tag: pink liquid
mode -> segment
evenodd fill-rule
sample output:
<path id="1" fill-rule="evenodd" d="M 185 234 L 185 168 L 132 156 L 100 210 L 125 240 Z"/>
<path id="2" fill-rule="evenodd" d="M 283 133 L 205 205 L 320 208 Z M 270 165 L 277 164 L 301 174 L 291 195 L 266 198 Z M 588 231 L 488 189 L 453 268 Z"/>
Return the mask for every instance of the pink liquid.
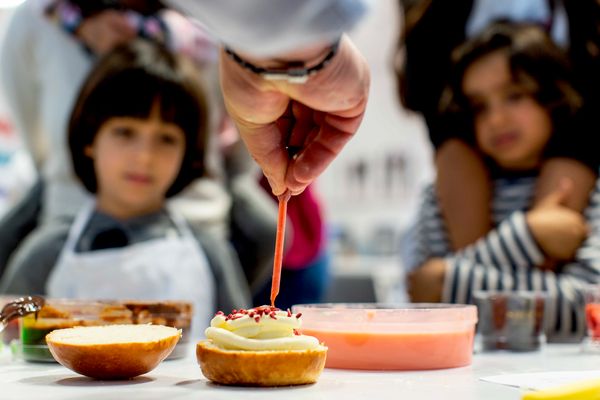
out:
<path id="1" fill-rule="evenodd" d="M 459 332 L 411 333 L 372 333 L 331 331 L 302 329 L 303 334 L 316 337 L 329 348 L 325 367 L 332 368 L 377 370 L 421 370 L 451 368 L 465 366 L 471 364 L 474 333 L 474 328 Z"/>

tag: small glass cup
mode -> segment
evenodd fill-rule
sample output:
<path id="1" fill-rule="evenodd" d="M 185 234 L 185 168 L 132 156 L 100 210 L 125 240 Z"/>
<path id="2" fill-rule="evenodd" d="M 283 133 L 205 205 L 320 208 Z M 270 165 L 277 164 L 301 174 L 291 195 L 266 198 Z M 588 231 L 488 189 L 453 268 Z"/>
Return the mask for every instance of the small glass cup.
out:
<path id="1" fill-rule="evenodd" d="M 584 341 L 584 350 L 588 350 L 600 352 L 600 284 L 589 284 L 584 290 L 586 323 L 587 329 L 587 334 L 588 338 Z"/>
<path id="2" fill-rule="evenodd" d="M 479 319 L 478 328 L 478 339 L 480 349 L 484 351 L 504 350 L 515 351 L 532 351 L 539 350 L 546 341 L 544 330 L 544 314 L 547 295 L 541 292 L 521 291 L 474 291 L 475 304 L 478 308 Z"/>

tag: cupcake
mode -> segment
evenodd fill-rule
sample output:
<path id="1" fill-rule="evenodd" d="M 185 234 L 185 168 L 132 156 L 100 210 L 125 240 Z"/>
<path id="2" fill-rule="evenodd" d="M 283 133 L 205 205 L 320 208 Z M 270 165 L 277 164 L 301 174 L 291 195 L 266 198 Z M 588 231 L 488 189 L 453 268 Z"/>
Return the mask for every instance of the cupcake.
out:
<path id="1" fill-rule="evenodd" d="M 205 333 L 207 339 L 199 342 L 196 349 L 197 358 L 204 376 L 213 382 L 226 385 L 259 386 L 282 386 L 308 384 L 316 382 L 325 365 L 327 348 L 314 337 L 303 335 L 299 331 L 301 324 L 301 314 L 293 314 L 290 310 L 284 311 L 268 305 L 245 310 L 235 310 L 227 315 L 222 312 L 216 313 Z"/>

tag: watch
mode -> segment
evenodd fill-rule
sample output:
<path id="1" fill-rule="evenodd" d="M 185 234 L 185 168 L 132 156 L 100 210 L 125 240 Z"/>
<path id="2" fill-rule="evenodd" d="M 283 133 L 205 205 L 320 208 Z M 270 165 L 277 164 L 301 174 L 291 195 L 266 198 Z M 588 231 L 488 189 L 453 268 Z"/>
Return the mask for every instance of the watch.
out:
<path id="1" fill-rule="evenodd" d="M 257 66 L 243 59 L 229 47 L 224 48 L 225 53 L 240 66 L 258 75 L 267 80 L 284 80 L 290 83 L 301 84 L 305 83 L 309 77 L 321 70 L 329 64 L 338 51 L 340 38 L 330 47 L 328 52 L 320 62 L 313 66 L 307 67 L 304 61 L 288 61 L 285 66 L 278 68 L 265 68 Z"/>

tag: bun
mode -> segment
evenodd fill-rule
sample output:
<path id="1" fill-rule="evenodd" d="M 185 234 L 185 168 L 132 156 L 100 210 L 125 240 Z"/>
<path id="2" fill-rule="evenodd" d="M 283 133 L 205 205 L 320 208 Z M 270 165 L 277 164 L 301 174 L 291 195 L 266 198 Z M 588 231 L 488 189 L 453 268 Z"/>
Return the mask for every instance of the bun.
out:
<path id="1" fill-rule="evenodd" d="M 306 350 L 284 350 L 262 351 L 231 350 L 223 349 L 213 344 L 211 340 L 204 340 L 197 344 L 196 353 L 202 372 L 207 379 L 220 384 L 229 385 L 252 386 L 285 386 L 315 383 L 324 368 L 326 358 L 327 348 L 321 345 L 314 349 Z"/>
<path id="2" fill-rule="evenodd" d="M 169 327 L 157 325 L 107 325 L 109 326 L 79 327 L 54 330 L 45 337 L 49 349 L 54 358 L 62 365 L 80 374 L 97 379 L 128 379 L 146 373 L 152 370 L 171 353 L 181 336 L 181 330 Z"/>

